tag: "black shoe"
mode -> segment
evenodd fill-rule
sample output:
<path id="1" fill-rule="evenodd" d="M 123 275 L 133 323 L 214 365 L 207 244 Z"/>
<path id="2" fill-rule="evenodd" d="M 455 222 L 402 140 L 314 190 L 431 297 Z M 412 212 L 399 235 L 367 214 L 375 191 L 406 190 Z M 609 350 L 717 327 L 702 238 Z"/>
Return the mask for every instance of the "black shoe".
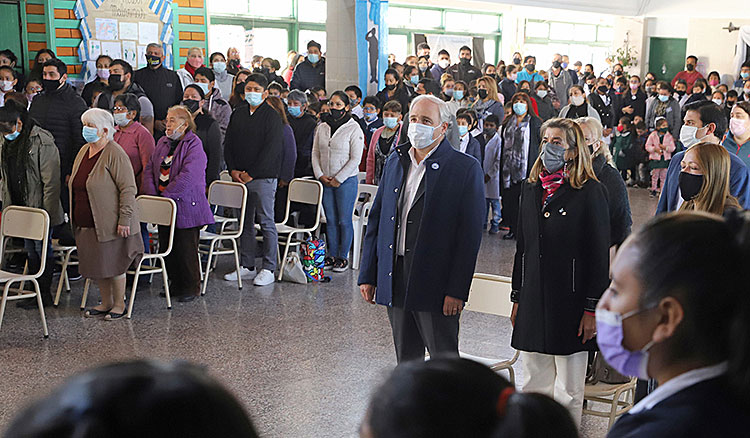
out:
<path id="1" fill-rule="evenodd" d="M 122 313 L 118 313 L 110 312 L 105 315 L 104 320 L 109 321 L 113 320 L 120 319 L 124 316 L 127 315 L 127 311 L 125 308 Z"/>
<path id="2" fill-rule="evenodd" d="M 324 260 L 324 267 L 326 268 L 330 268 L 334 266 L 336 261 L 337 260 L 333 257 L 326 257 Z"/>
<path id="3" fill-rule="evenodd" d="M 191 302 L 198 298 L 198 296 L 196 295 L 187 295 L 185 296 L 179 296 L 177 299 L 178 302 L 183 303 Z"/>
<path id="4" fill-rule="evenodd" d="M 348 260 L 346 259 L 336 259 L 336 260 L 332 268 L 333 272 L 340 273 L 345 272 L 349 267 Z"/>
<path id="5" fill-rule="evenodd" d="M 76 281 L 81 279 L 82 277 L 77 267 L 78 266 L 70 266 L 67 268 L 67 272 L 68 280 L 71 281 Z"/>
<path id="6" fill-rule="evenodd" d="M 93 308 L 87 309 L 85 309 L 84 316 L 88 318 L 105 315 L 109 314 L 109 310 L 104 310 L 106 311 L 99 310 Z"/>
<path id="7" fill-rule="evenodd" d="M 513 240 L 515 239 L 515 235 L 513 232 L 509 232 L 503 236 L 503 240 Z"/>

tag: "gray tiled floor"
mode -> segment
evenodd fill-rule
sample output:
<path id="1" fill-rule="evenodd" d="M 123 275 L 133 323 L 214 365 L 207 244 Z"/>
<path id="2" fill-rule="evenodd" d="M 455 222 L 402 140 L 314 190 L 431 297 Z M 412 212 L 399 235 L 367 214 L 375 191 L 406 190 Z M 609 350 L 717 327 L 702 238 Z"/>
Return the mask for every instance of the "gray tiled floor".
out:
<path id="1" fill-rule="evenodd" d="M 356 288 L 356 271 L 335 275 L 332 283 L 306 286 L 280 283 L 262 288 L 247 286 L 239 292 L 234 284 L 212 277 L 205 298 L 186 304 L 175 303 L 169 312 L 156 284 L 138 293 L 132 320 L 108 322 L 83 318 L 78 308 L 83 282 L 74 282 L 72 294 L 64 294 L 59 308 L 47 310 L 50 338 L 43 340 L 37 313 L 8 307 L 0 334 L 0 365 L 5 372 L 0 384 L 0 429 L 4 429 L 14 413 L 26 402 L 45 393 L 73 373 L 100 363 L 138 357 L 191 360 L 205 365 L 243 401 L 264 437 L 354 437 L 370 393 L 396 363 L 384 308 L 371 306 L 362 301 Z M 508 357 L 513 353 L 508 345 L 511 329 L 507 319 L 467 314 L 462 321 L 461 344 L 462 351 L 493 357 Z M 510 275 L 514 246 L 496 236 L 485 236 L 476 271 Z M 631 191 L 631 200 L 637 226 L 653 213 L 655 203 L 644 190 Z M 603 437 L 606 425 L 601 420 L 584 418 L 583 435 L 587 437 Z M 221 273 L 230 269 L 230 258 L 218 264 Z"/>

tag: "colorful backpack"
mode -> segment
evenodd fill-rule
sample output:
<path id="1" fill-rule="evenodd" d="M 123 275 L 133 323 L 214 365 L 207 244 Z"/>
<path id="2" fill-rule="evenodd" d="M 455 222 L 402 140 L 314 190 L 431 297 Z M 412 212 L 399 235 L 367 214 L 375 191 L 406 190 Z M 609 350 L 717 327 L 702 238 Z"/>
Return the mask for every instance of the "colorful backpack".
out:
<path id="1" fill-rule="evenodd" d="M 308 283 L 311 282 L 319 282 L 324 281 L 324 270 L 326 250 L 326 244 L 324 240 L 320 239 L 306 239 L 301 245 L 302 265 L 306 275 Z"/>

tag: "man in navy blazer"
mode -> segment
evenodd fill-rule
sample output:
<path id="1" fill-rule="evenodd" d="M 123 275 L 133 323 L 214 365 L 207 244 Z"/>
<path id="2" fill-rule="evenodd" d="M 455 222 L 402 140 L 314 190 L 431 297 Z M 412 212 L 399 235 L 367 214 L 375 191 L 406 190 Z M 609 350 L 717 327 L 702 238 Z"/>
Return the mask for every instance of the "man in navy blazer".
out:
<path id="1" fill-rule="evenodd" d="M 388 157 L 378 191 L 372 207 L 364 243 L 358 283 L 363 297 L 367 302 L 387 306 L 398 363 L 415 359 L 423 360 L 426 346 L 431 356 L 458 356 L 459 316 L 468 295 L 482 236 L 483 217 L 486 213 L 484 202 L 483 174 L 478 160 L 454 149 L 445 137 L 450 118 L 444 102 L 434 96 L 418 96 L 411 104 L 409 115 L 408 143 L 397 147 Z"/>
<path id="2" fill-rule="evenodd" d="M 719 144 L 727 129 L 727 118 L 718 105 L 709 101 L 700 101 L 686 106 L 682 131 L 687 131 L 684 138 L 680 139 L 685 147 L 689 147 L 700 142 L 709 142 Z M 683 202 L 679 188 L 679 177 L 681 170 L 681 162 L 686 152 L 682 151 L 672 156 L 657 208 L 656 214 L 678 210 Z M 730 153 L 731 162 L 730 173 L 730 193 L 737 198 L 741 206 L 746 209 L 750 209 L 750 171 L 736 154 Z M 691 131 L 695 132 L 690 136 L 686 135 Z"/>

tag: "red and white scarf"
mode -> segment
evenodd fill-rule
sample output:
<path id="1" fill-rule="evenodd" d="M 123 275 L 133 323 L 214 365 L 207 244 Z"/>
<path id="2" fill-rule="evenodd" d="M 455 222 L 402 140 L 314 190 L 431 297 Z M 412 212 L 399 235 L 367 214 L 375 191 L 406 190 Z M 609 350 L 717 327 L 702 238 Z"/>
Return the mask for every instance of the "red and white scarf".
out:
<path id="1" fill-rule="evenodd" d="M 542 188 L 546 191 L 546 196 L 544 197 L 543 204 L 546 205 L 549 200 L 560 187 L 564 184 L 567 177 L 567 165 L 561 169 L 553 173 L 549 173 L 546 169 L 543 169 L 539 177 L 541 182 Z"/>

